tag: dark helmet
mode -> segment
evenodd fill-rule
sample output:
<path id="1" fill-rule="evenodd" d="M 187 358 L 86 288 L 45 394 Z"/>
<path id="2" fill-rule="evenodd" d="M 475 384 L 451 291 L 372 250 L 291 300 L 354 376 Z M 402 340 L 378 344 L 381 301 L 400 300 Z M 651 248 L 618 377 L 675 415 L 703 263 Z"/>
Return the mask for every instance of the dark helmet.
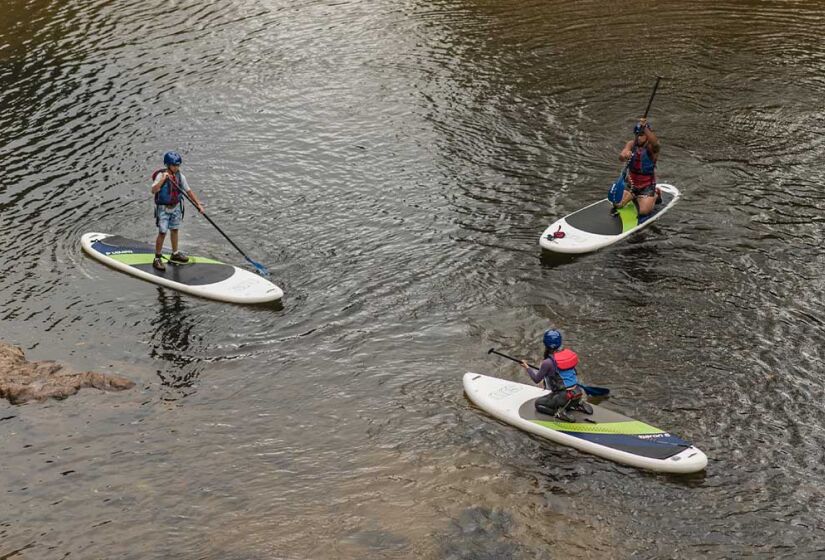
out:
<path id="1" fill-rule="evenodd" d="M 546 330 L 543 336 L 543 343 L 548 349 L 555 350 L 561 347 L 562 343 L 562 336 L 559 331 L 554 329 Z"/>
<path id="2" fill-rule="evenodd" d="M 165 165 L 181 165 L 182 161 L 181 155 L 177 152 L 169 151 L 164 154 L 163 160 Z"/>

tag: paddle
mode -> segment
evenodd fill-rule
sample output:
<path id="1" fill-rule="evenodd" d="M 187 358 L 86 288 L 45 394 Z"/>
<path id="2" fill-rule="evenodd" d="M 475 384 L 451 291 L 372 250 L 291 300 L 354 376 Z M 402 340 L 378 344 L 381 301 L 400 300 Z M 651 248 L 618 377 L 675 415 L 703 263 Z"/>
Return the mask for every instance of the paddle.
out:
<path id="1" fill-rule="evenodd" d="M 624 191 L 624 185 L 625 177 L 630 165 L 631 159 L 628 159 L 618 179 L 611 187 L 608 192 L 608 200 L 617 205 L 622 199 Z M 657 76 L 655 84 L 644 113 L 643 119 L 646 119 L 648 114 L 662 76 Z"/>
<path id="2" fill-rule="evenodd" d="M 609 395 L 610 391 L 609 389 L 595 386 L 588 386 L 581 383 L 577 383 L 589 396 L 605 396 Z M 493 348 L 489 348 L 488 354 L 492 353 L 518 363 L 523 361 L 516 358 L 497 351 Z M 533 369 L 540 369 L 530 364 L 526 364 Z"/>
<path id="3" fill-rule="evenodd" d="M 228 235 L 222 231 L 220 227 L 204 212 L 201 213 L 205 219 L 220 233 L 227 239 L 232 246 L 240 252 L 249 263 L 253 265 L 259 274 L 264 277 L 268 277 L 270 276 L 269 272 L 264 265 L 255 261 L 246 255 L 235 242 L 230 239 Z M 177 191 L 187 199 L 193 206 L 197 207 L 192 199 L 182 190 Z"/>

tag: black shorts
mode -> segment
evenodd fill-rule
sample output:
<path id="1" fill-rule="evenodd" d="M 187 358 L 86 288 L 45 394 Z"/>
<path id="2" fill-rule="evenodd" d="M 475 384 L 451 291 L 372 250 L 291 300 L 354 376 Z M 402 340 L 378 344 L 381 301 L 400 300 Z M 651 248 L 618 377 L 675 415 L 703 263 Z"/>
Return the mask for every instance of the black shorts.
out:
<path id="1" fill-rule="evenodd" d="M 629 185 L 625 188 L 636 198 L 649 197 L 653 197 L 657 195 L 656 188 L 656 183 L 652 183 L 645 187 L 638 189 Z"/>

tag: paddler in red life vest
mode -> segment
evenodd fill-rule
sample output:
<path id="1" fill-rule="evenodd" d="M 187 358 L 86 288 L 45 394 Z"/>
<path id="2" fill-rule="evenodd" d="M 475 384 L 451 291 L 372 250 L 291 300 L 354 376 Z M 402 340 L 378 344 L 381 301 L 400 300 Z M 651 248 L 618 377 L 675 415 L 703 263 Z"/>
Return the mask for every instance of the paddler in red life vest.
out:
<path id="1" fill-rule="evenodd" d="M 646 119 L 642 118 L 634 127 L 634 140 L 628 141 L 620 154 L 620 161 L 630 161 L 625 188 L 621 202 L 615 206 L 620 208 L 632 201 L 636 202 L 639 216 L 646 216 L 652 212 L 656 203 L 661 201 L 656 185 L 655 169 L 660 149 L 659 141 Z"/>
<path id="2" fill-rule="evenodd" d="M 178 231 L 183 218 L 183 197 L 182 192 L 187 194 L 201 214 L 205 210 L 193 190 L 189 186 L 184 175 L 180 171 L 182 159 L 179 153 L 170 151 L 164 154 L 164 164 L 166 168 L 155 171 L 152 175 L 153 184 L 150 191 L 154 194 L 156 224 L 159 232 L 155 244 L 155 256 L 152 267 L 160 271 L 164 271 L 166 267 L 163 261 L 162 252 L 166 233 L 171 230 L 171 237 L 172 253 L 169 259 L 171 263 L 187 263 L 190 259 L 178 250 Z"/>
<path id="3" fill-rule="evenodd" d="M 535 383 L 543 383 L 550 393 L 539 398 L 535 402 L 535 407 L 538 412 L 552 416 L 564 422 L 575 422 L 574 418 L 569 415 L 568 411 L 576 410 L 589 414 L 593 414 L 593 408 L 585 402 L 585 393 L 578 384 L 576 368 L 578 361 L 578 355 L 570 349 L 562 349 L 562 335 L 558 330 L 552 329 L 546 331 L 543 336 L 543 342 L 545 347 L 544 358 L 538 370 L 532 368 L 523 360 L 521 364 Z"/>

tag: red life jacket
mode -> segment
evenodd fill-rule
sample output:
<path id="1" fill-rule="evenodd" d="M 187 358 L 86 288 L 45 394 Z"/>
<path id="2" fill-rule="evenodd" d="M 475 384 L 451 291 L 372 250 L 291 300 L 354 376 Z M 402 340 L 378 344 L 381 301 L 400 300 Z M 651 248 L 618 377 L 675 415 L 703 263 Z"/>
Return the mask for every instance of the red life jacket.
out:
<path id="1" fill-rule="evenodd" d="M 569 349 L 564 349 L 553 354 L 553 358 L 559 370 L 566 370 L 575 368 L 578 363 L 578 357 L 576 353 Z"/>
<path id="2" fill-rule="evenodd" d="M 161 188 L 155 193 L 154 197 L 156 205 L 174 206 L 180 203 L 180 178 L 179 173 L 173 174 L 169 173 Z M 168 170 L 160 169 L 153 172 L 151 177 L 154 183 L 158 175 Z"/>
<path id="3" fill-rule="evenodd" d="M 630 179 L 632 186 L 636 189 L 641 189 L 655 183 L 655 167 L 656 163 L 651 153 L 647 144 L 643 146 L 635 146 L 631 158 L 629 169 Z"/>

